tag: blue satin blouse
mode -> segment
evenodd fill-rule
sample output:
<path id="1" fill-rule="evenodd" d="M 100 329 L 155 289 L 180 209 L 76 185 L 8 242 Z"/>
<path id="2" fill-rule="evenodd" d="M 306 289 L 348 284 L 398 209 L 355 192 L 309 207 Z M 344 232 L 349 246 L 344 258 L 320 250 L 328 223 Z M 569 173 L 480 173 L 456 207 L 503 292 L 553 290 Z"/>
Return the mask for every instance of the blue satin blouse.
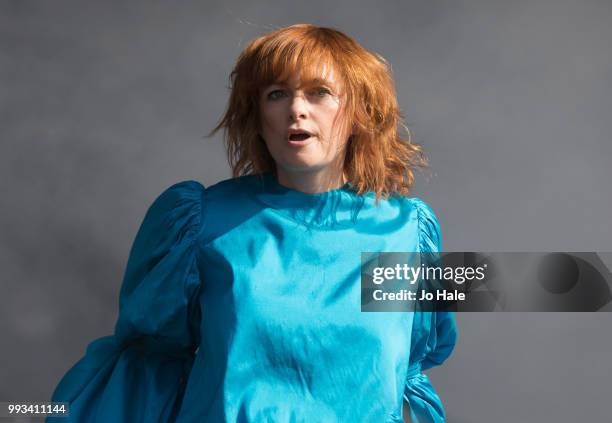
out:
<path id="1" fill-rule="evenodd" d="M 84 356 L 68 371 L 54 391 L 52 401 L 70 401 L 70 418 L 48 418 L 46 422 L 179 422 L 272 422 L 276 423 L 323 422 L 402 422 L 402 400 L 408 400 L 412 422 L 444 422 L 446 416 L 440 399 L 422 371 L 442 363 L 452 351 L 457 335 L 453 313 L 361 312 L 360 273 L 361 251 L 440 251 L 440 226 L 431 208 L 418 198 L 394 197 L 375 203 L 374 194 L 356 195 L 349 184 L 325 193 L 307 194 L 281 186 L 271 174 L 228 179 L 206 189 L 197 181 L 183 181 L 168 188 L 152 203 L 134 240 L 120 292 L 119 313 L 114 334 L 92 341 Z"/>

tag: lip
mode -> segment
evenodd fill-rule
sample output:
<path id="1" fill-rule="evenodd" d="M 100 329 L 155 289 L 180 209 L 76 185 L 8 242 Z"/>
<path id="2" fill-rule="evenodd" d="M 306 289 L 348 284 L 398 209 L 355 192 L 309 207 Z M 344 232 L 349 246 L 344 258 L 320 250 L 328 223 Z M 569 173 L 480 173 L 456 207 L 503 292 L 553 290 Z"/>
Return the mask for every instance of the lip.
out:
<path id="1" fill-rule="evenodd" d="M 298 128 L 290 128 L 287 132 L 287 137 L 288 137 L 293 134 L 296 134 L 305 133 L 311 136 L 313 136 L 313 134 L 309 131 L 304 129 Z"/>
<path id="2" fill-rule="evenodd" d="M 298 146 L 303 146 L 307 145 L 313 141 L 314 137 L 314 135 L 309 131 L 304 129 L 294 128 L 293 129 L 289 129 L 287 132 L 287 138 L 286 138 L 289 145 Z M 290 137 L 293 134 L 300 134 L 303 133 L 310 135 L 307 139 L 299 141 L 291 140 Z"/>
<path id="3" fill-rule="evenodd" d="M 302 141 L 298 141 L 288 140 L 288 144 L 292 146 L 305 146 L 311 143 L 312 142 L 314 137 L 312 136 L 307 139 Z"/>

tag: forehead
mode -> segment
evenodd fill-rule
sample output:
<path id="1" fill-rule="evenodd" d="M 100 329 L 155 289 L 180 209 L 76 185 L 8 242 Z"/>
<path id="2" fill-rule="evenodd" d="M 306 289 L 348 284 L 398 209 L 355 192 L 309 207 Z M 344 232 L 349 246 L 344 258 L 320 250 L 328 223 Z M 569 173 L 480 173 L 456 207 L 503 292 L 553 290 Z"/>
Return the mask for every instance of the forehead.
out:
<path id="1" fill-rule="evenodd" d="M 271 77 L 268 85 L 274 84 L 291 86 L 297 88 L 315 85 L 326 85 L 339 91 L 342 87 L 343 83 L 338 71 L 334 69 L 333 65 L 322 62 L 309 65 L 301 66 L 293 66 L 286 68 Z"/>

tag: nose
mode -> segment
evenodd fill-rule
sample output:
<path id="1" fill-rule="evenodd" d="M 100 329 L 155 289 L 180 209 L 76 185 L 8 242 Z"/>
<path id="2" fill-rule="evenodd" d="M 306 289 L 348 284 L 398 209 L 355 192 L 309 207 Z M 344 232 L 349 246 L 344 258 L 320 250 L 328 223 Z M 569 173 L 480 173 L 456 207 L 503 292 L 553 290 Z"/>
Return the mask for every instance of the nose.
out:
<path id="1" fill-rule="evenodd" d="M 289 109 L 289 113 L 290 121 L 294 122 L 300 119 L 305 119 L 307 116 L 307 105 L 303 95 L 294 94 L 292 98 Z"/>

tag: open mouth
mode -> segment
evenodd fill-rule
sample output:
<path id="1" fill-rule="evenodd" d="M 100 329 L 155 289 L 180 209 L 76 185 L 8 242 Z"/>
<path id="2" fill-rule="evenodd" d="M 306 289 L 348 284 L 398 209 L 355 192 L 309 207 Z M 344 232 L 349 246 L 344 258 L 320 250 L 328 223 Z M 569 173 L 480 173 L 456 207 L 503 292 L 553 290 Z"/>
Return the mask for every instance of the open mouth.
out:
<path id="1" fill-rule="evenodd" d="M 293 133 L 295 134 L 290 134 L 289 139 L 289 140 L 294 141 L 303 141 L 309 138 L 311 135 L 307 133 Z"/>

